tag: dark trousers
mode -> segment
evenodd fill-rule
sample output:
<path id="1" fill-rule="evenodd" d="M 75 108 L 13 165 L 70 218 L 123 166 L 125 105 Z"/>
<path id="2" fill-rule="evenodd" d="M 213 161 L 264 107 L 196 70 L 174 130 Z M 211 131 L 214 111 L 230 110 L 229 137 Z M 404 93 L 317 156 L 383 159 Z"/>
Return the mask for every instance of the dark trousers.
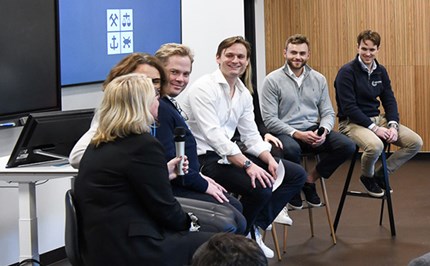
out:
<path id="1" fill-rule="evenodd" d="M 283 152 L 284 158 L 293 162 L 300 163 L 302 153 L 306 153 L 310 152 L 320 154 L 320 161 L 316 167 L 317 172 L 324 178 L 329 178 L 336 169 L 344 162 L 348 159 L 350 159 L 355 150 L 356 144 L 346 136 L 338 132 L 332 131 L 326 136 L 326 140 L 323 144 L 315 148 L 286 134 L 276 135 L 281 141 L 283 145 Z"/>
<path id="2" fill-rule="evenodd" d="M 306 173 L 300 165 L 284 160 L 282 162 L 285 168 L 285 174 L 284 179 L 279 188 L 272 193 L 272 187 L 263 188 L 257 180 L 256 184 L 256 188 L 252 188 L 250 178 L 244 169 L 231 165 L 217 163 L 220 158 L 215 152 L 208 152 L 204 155 L 199 156 L 199 160 L 201 165 L 201 172 L 210 177 L 223 186 L 230 192 L 241 195 L 241 201 L 243 208 L 243 214 L 247 221 L 247 229 L 245 233 L 249 232 L 253 224 L 257 225 L 264 229 L 271 224 L 283 207 L 290 201 L 292 197 L 300 191 L 306 179 Z M 267 171 L 267 165 L 257 157 L 247 154 L 246 155 L 249 159 Z"/>
<path id="3" fill-rule="evenodd" d="M 236 234 L 244 234 L 246 230 L 246 220 L 242 214 L 243 209 L 242 205 L 237 198 L 225 193 L 226 196 L 229 202 L 220 203 L 220 202 L 216 200 L 213 196 L 203 193 L 197 192 L 183 187 L 172 185 L 172 189 L 174 196 L 179 197 L 188 198 L 198 200 L 220 204 L 230 208 L 234 213 L 234 219 L 237 225 Z M 201 231 L 214 232 L 213 228 L 206 228 L 202 225 Z M 208 226 L 210 225 L 205 225 Z"/>

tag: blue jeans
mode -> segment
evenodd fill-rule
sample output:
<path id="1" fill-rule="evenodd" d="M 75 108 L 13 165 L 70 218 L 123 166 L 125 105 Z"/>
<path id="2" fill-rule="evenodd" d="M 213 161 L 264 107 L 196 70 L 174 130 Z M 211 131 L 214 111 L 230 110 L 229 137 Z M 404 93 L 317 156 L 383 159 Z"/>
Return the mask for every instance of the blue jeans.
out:
<path id="1" fill-rule="evenodd" d="M 331 131 L 326 137 L 325 142 L 318 147 L 314 147 L 299 140 L 295 139 L 289 135 L 285 134 L 276 135 L 281 141 L 283 145 L 283 152 L 284 158 L 293 162 L 300 163 L 302 153 L 306 153 L 310 152 L 320 154 L 320 161 L 316 166 L 316 171 L 324 178 L 329 178 L 333 173 L 342 163 L 351 158 L 352 155 L 355 151 L 356 144 L 347 137 L 339 132 Z"/>

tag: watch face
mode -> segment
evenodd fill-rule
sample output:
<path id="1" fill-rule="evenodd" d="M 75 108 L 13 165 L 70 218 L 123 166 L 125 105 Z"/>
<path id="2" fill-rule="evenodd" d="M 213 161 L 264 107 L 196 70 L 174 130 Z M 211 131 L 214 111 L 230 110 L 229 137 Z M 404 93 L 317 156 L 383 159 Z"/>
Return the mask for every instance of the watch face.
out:
<path id="1" fill-rule="evenodd" d="M 248 169 L 252 164 L 253 163 L 249 160 L 246 160 L 244 163 L 244 167 L 243 165 L 244 169 Z"/>

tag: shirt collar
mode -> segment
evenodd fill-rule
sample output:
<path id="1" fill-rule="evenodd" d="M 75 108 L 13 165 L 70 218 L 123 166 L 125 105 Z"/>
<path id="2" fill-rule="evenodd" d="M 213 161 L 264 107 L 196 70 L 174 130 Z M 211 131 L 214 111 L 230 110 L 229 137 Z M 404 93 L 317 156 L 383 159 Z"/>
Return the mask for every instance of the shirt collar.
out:
<path id="1" fill-rule="evenodd" d="M 360 64 L 364 70 L 365 70 L 369 73 L 372 73 L 377 67 L 377 65 L 376 60 L 373 60 L 371 69 L 369 70 L 366 64 L 364 64 L 364 63 L 359 55 L 358 56 L 358 60 L 360 63 Z"/>
<path id="2" fill-rule="evenodd" d="M 228 83 L 227 81 L 222 73 L 220 69 L 217 69 L 213 74 L 215 81 L 220 84 L 225 84 L 228 89 L 229 87 Z M 236 82 L 235 87 L 236 88 L 240 91 L 247 90 L 246 86 L 243 83 L 238 77 Z"/>
<path id="3" fill-rule="evenodd" d="M 306 72 L 307 71 L 305 66 L 303 67 L 303 71 L 301 75 L 298 77 L 293 73 L 289 65 L 287 64 L 286 63 L 287 68 L 286 69 L 288 75 L 293 78 L 299 78 L 304 76 Z"/>

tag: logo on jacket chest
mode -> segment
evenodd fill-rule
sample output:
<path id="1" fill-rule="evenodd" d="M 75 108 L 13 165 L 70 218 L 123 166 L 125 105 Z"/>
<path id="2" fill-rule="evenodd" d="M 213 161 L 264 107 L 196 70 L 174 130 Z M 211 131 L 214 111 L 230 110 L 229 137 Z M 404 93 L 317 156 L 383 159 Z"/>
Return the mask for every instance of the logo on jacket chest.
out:
<path id="1" fill-rule="evenodd" d="M 382 81 L 372 81 L 371 84 L 374 88 L 375 87 L 379 84 L 382 84 Z"/>

